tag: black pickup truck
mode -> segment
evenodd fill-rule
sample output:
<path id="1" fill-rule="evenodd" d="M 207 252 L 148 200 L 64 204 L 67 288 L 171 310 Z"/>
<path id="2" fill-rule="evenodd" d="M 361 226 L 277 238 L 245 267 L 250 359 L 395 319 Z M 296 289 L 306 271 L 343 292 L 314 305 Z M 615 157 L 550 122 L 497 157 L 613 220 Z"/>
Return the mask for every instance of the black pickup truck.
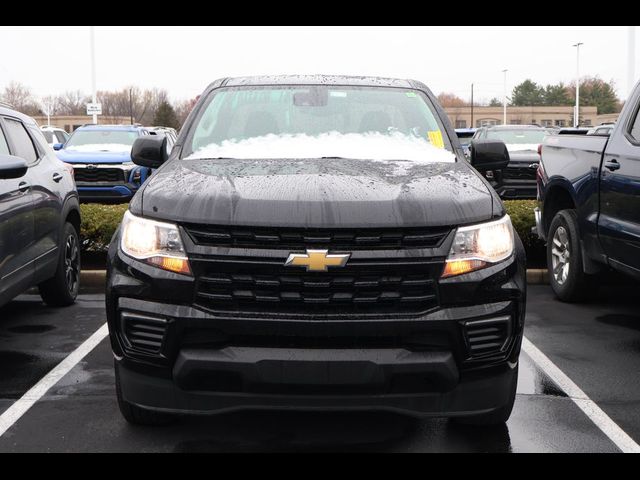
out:
<path id="1" fill-rule="evenodd" d="M 214 82 L 198 100 L 169 156 L 164 137 L 146 136 L 135 141 L 131 156 L 138 165 L 159 169 L 136 194 L 110 247 L 107 288 L 107 314 L 116 367 L 116 390 L 122 415 L 132 424 L 162 423 L 176 413 L 208 414 L 241 409 L 378 409 L 422 415 L 457 417 L 461 421 L 480 425 L 505 422 L 514 403 L 526 297 L 524 250 L 498 195 L 465 159 L 458 138 L 431 92 L 420 82 L 367 77 L 289 76 L 224 79 Z M 470 161 L 479 170 L 506 168 L 509 157 L 504 142 L 488 139 L 476 143 Z"/>
<path id="2" fill-rule="evenodd" d="M 586 135 L 547 136 L 541 148 L 541 162 L 537 176 L 539 206 L 536 210 L 536 229 L 540 237 L 547 241 L 547 258 L 551 285 L 557 296 L 563 301 L 577 301 L 587 299 L 597 285 L 596 275 L 608 267 L 640 279 L 640 116 L 638 112 L 640 105 L 640 84 L 637 84 L 610 136 Z"/>

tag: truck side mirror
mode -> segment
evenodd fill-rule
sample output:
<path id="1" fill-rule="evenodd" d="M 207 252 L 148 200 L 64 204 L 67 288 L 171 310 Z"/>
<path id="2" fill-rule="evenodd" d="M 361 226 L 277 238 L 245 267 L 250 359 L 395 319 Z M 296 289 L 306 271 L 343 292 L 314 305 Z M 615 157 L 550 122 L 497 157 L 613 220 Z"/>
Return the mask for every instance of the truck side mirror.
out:
<path id="1" fill-rule="evenodd" d="M 131 155 L 132 161 L 136 164 L 144 167 L 157 168 L 167 160 L 168 156 L 166 145 L 167 139 L 165 135 L 158 136 L 156 135 L 151 135 L 137 138 L 132 146 Z"/>
<path id="2" fill-rule="evenodd" d="M 510 160 L 508 151 L 504 142 L 497 140 L 474 140 L 470 145 L 470 164 L 480 172 L 485 172 L 488 170 L 502 170 L 506 168 Z"/>

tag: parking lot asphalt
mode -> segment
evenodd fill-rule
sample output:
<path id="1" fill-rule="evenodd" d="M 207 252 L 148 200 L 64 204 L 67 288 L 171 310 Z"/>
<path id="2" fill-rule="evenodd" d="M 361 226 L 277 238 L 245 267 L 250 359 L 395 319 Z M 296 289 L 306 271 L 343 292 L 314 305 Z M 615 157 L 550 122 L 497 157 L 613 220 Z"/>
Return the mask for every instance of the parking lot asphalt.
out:
<path id="1" fill-rule="evenodd" d="M 513 415 L 505 427 L 489 429 L 458 426 L 444 419 L 415 419 L 394 414 L 373 412 L 361 413 L 242 412 L 211 417 L 183 418 L 168 427 L 130 427 L 119 414 L 114 392 L 113 364 L 108 339 L 104 340 L 64 376 L 0 437 L 0 452 L 31 452 L 36 451 L 83 452 L 320 451 L 486 452 L 616 452 L 616 446 L 540 368 L 523 351 L 517 397 Z M 565 373 L 636 442 L 640 441 L 640 382 L 637 378 L 640 364 L 640 317 L 637 285 L 619 285 L 602 289 L 598 298 L 588 305 L 568 305 L 555 301 L 548 286 L 530 286 L 525 335 Z M 24 295 L 0 309 L 0 415 L 105 322 L 102 294 L 83 294 L 75 306 L 63 310 L 45 307 L 36 295 Z"/>

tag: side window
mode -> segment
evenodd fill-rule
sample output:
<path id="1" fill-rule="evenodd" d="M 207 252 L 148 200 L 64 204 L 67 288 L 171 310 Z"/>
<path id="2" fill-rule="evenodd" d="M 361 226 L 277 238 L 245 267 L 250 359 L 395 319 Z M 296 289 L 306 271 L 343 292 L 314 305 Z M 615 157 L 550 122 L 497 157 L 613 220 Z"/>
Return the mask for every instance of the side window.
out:
<path id="1" fill-rule="evenodd" d="M 5 118 L 5 123 L 8 135 L 15 149 L 14 154 L 26 160 L 29 165 L 36 162 L 38 158 L 34 145 L 31 139 L 22 123 L 16 120 Z"/>
<path id="2" fill-rule="evenodd" d="M 640 142 L 640 110 L 639 108 L 636 112 L 636 116 L 633 122 L 630 132 L 630 134 L 636 142 Z"/>
<path id="3" fill-rule="evenodd" d="M 0 131 L 0 155 L 8 155 L 10 154 L 7 142 L 3 132 L 1 128 Z"/>
<path id="4" fill-rule="evenodd" d="M 58 143 L 64 143 L 66 142 L 66 138 L 64 134 L 63 133 L 59 131 L 56 131 L 54 132 Z"/>

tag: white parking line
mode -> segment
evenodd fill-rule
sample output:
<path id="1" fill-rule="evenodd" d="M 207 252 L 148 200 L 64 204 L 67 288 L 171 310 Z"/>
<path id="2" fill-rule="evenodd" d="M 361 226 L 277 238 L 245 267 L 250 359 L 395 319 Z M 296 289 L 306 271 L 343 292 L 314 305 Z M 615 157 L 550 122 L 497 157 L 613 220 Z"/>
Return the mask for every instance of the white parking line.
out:
<path id="1" fill-rule="evenodd" d="M 84 342 L 55 367 L 36 384 L 6 410 L 0 417 L 0 437 L 14 424 L 52 387 L 88 354 L 108 335 L 108 328 L 106 322 Z"/>
<path id="2" fill-rule="evenodd" d="M 625 432 L 563 372 L 542 352 L 524 336 L 522 345 L 523 349 L 537 365 L 542 370 L 550 377 L 593 422 L 623 453 L 640 453 L 640 446 Z"/>

